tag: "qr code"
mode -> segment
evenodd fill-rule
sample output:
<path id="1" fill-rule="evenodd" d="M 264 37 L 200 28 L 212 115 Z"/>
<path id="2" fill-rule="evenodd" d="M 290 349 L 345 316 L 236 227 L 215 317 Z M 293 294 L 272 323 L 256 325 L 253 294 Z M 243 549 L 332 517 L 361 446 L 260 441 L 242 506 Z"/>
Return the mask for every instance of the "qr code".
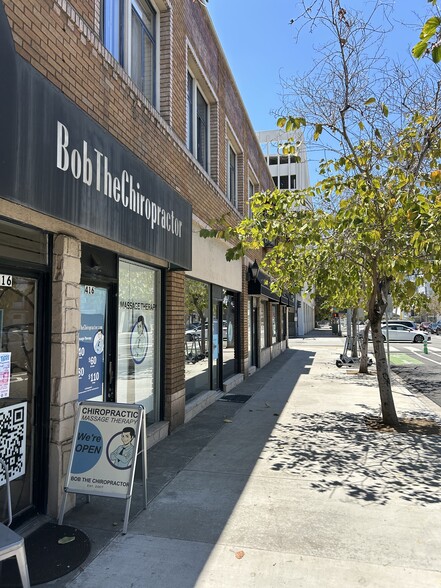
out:
<path id="1" fill-rule="evenodd" d="M 8 469 L 10 481 L 25 474 L 26 425 L 27 403 L 22 403 L 0 409 L 0 456 L 6 463 Z M 5 483 L 6 480 L 3 468 L 0 467 L 0 485 Z"/>

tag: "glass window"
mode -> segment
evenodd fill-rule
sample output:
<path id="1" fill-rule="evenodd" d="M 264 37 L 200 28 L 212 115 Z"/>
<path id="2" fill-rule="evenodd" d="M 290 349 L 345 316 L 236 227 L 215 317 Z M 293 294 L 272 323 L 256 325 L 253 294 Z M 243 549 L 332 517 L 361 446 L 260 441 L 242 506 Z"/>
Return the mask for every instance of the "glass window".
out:
<path id="1" fill-rule="evenodd" d="M 156 37 L 156 13 L 148 0 L 103 0 L 102 21 L 102 33 L 104 45 L 128 72 L 137 86 L 150 101 L 154 104 L 155 85 Z M 129 15 L 125 19 L 123 15 Z"/>
<path id="2" fill-rule="evenodd" d="M 286 155 L 281 155 L 279 158 L 279 162 L 281 165 L 284 164 L 288 164 L 288 156 Z"/>
<path id="3" fill-rule="evenodd" d="M 282 308 L 282 340 L 285 340 L 287 337 L 287 309 L 284 305 Z"/>
<path id="4" fill-rule="evenodd" d="M 237 203 L 237 156 L 231 145 L 229 145 L 228 154 L 228 175 L 227 194 L 228 198 L 235 207 Z"/>
<path id="5" fill-rule="evenodd" d="M 252 197 L 256 192 L 257 191 L 252 181 L 250 180 L 248 184 L 248 216 L 252 218 L 252 214 L 251 205 L 250 201 Z"/>
<path id="6" fill-rule="evenodd" d="M 79 364 L 78 368 L 79 380 L 78 400 L 83 401 L 98 401 L 105 400 L 104 392 L 105 388 L 105 360 L 107 348 L 106 338 L 107 334 L 106 322 L 107 314 L 107 289 L 98 287 L 81 284 L 80 289 L 80 301 L 81 323 L 79 334 Z"/>
<path id="7" fill-rule="evenodd" d="M 196 82 L 189 71 L 187 77 L 187 146 L 192 153 L 205 170 L 208 171 L 209 135 L 208 121 L 209 111 L 209 107 Z M 196 143 L 193 139 L 196 138 Z"/>
<path id="8" fill-rule="evenodd" d="M 121 8 L 122 10 L 121 2 L 117 0 L 103 0 L 103 42 L 106 48 L 114 57 L 117 61 L 121 61 L 122 56 L 121 47 Z"/>
<path id="9" fill-rule="evenodd" d="M 131 50 L 131 76 L 138 87 L 150 101 L 153 101 L 154 79 L 155 31 L 155 14 L 150 5 L 145 2 L 141 4 L 132 0 L 132 14 L 131 31 L 132 35 Z"/>
<path id="10" fill-rule="evenodd" d="M 224 381 L 237 372 L 236 365 L 236 326 L 238 319 L 237 314 L 239 305 L 238 304 L 238 297 L 236 293 L 225 291 L 222 306 L 222 325 L 223 369 L 223 379 Z"/>
<path id="11" fill-rule="evenodd" d="M 273 181 L 275 186 L 278 187 L 278 180 L 277 176 L 276 176 L 272 177 L 272 179 Z"/>
<path id="12" fill-rule="evenodd" d="M 291 190 L 295 190 L 296 188 L 296 175 L 291 175 L 290 178 L 290 188 Z"/>
<path id="13" fill-rule="evenodd" d="M 147 425 L 159 419 L 159 375 L 158 364 L 159 342 L 159 305 L 160 275 L 159 271 L 129 261 L 119 260 L 118 335 L 117 345 L 118 361 L 116 398 L 117 402 L 142 404 L 145 408 L 147 420 Z"/>
<path id="14" fill-rule="evenodd" d="M 261 349 L 262 349 L 268 346 L 267 340 L 268 338 L 268 304 L 266 301 L 262 301 L 260 311 L 260 343 Z"/>
<path id="15" fill-rule="evenodd" d="M 278 161 L 278 157 L 277 155 L 275 156 L 270 156 L 269 159 L 269 165 L 277 165 Z"/>
<path id="16" fill-rule="evenodd" d="M 186 400 L 190 400 L 199 393 L 210 389 L 209 358 L 210 337 L 209 320 L 210 296 L 209 285 L 186 277 L 185 282 L 185 348 L 184 352 L 185 360 Z M 213 348 L 213 360 L 217 361 L 219 351 L 217 343 Z"/>
<path id="17" fill-rule="evenodd" d="M 189 150 L 193 153 L 193 147 L 194 143 L 193 134 L 194 121 L 193 104 L 193 92 L 194 82 L 193 78 L 189 72 L 187 74 L 187 146 Z"/>
<path id="18" fill-rule="evenodd" d="M 16 515 L 33 503 L 33 465 L 35 434 L 35 413 L 36 403 L 41 402 L 40 391 L 35 389 L 35 373 L 37 286 L 36 280 L 15 276 L 3 276 L 8 278 L 0 287 L 0 344 L 2 371 L 2 387 L 0 397 L 0 419 L 2 423 L 2 434 L 11 441 L 8 453 L 6 445 L 3 455 L 12 473 L 11 478 L 12 509 Z M 0 486 L 4 479 L 3 470 L 0 474 Z M 0 511 L 1 521 L 5 513 Z"/>
<path id="19" fill-rule="evenodd" d="M 197 91 L 197 117 L 196 121 L 197 139 L 197 153 L 196 155 L 197 159 L 204 169 L 208 170 L 208 106 L 201 93 L 198 89 Z"/>
<path id="20" fill-rule="evenodd" d="M 272 326 L 271 339 L 272 344 L 276 343 L 280 339 L 279 336 L 279 332 L 278 309 L 278 305 L 272 304 L 271 307 L 271 322 Z"/>
<path id="21" fill-rule="evenodd" d="M 280 190 L 287 190 L 288 188 L 288 176 L 280 176 L 279 181 L 279 186 Z"/>

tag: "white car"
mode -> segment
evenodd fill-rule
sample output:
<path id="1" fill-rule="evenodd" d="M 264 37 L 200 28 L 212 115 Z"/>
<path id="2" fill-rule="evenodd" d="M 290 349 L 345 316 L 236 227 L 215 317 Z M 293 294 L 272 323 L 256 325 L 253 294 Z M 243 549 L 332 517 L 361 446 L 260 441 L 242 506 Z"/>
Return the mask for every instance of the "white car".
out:
<path id="1" fill-rule="evenodd" d="M 404 325 L 396 324 L 389 324 L 389 329 L 388 327 L 390 341 L 403 341 L 419 343 L 430 341 L 431 337 L 425 332 L 424 332 L 410 328 Z M 387 337 L 387 330 L 386 326 L 382 326 L 382 333 L 385 341 Z"/>

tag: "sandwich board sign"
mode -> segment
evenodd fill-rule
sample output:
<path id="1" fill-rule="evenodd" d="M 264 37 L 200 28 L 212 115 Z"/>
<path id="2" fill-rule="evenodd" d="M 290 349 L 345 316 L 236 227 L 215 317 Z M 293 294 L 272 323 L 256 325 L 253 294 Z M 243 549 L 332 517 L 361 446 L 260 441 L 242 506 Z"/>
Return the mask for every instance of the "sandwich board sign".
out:
<path id="1" fill-rule="evenodd" d="M 141 452 L 142 460 L 145 509 L 147 505 L 146 476 L 147 472 L 146 455 L 146 438 L 144 422 L 144 409 L 142 405 L 85 401 L 78 403 L 78 409 L 69 464 L 64 488 L 65 492 L 59 517 L 58 523 L 62 524 L 68 492 L 73 493 L 126 499 L 126 507 L 123 534 L 127 532 L 128 519 L 132 495 L 137 457 Z"/>

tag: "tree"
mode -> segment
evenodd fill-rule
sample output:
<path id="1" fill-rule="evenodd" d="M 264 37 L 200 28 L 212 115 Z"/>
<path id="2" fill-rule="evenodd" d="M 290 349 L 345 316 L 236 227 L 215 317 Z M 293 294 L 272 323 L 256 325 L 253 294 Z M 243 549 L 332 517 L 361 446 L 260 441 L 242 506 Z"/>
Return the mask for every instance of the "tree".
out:
<path id="1" fill-rule="evenodd" d="M 411 78 L 401 67 L 388 63 L 376 39 L 384 34 L 378 23 L 384 22 L 389 5 L 380 1 L 365 20 L 360 14 L 343 7 L 339 0 L 323 0 L 310 6 L 304 5 L 304 12 L 295 22 L 302 22 L 326 31 L 326 44 L 321 48 L 315 68 L 302 78 L 291 81 L 291 101 L 277 123 L 289 133 L 301 129 L 315 141 L 321 141 L 336 156 L 321 163 L 320 170 L 322 179 L 309 189 L 301 191 L 270 191 L 253 195 L 251 204 L 253 216 L 233 228 L 203 232 L 206 236 L 221 235 L 240 241 L 229 250 L 229 258 L 241 256 L 246 249 L 262 247 L 266 239 L 275 245 L 266 255 L 262 265 L 273 278 L 272 288 L 280 291 L 307 283 L 313 292 L 315 288 L 324 296 L 343 302 L 345 307 L 361 306 L 366 309 L 372 331 L 383 422 L 395 426 L 398 422 L 380 324 L 392 292 L 396 304 L 413 296 L 417 285 L 423 280 L 440 282 L 440 251 L 439 218 L 441 209 L 439 159 L 441 155 L 439 101 L 441 88 L 416 71 Z M 283 146 L 284 153 L 296 153 L 296 140 Z"/>
<path id="2" fill-rule="evenodd" d="M 208 311 L 208 289 L 206 284 L 189 278 L 187 278 L 185 282 L 185 306 L 187 315 L 197 313 L 201 326 L 201 353 L 205 353 L 206 349 L 205 350 L 206 345 L 205 324 Z"/>
<path id="3" fill-rule="evenodd" d="M 429 19 L 427 19 L 422 28 L 419 42 L 412 48 L 412 55 L 418 59 L 424 56 L 430 56 L 434 63 L 437 63 L 441 61 L 441 15 L 437 7 L 437 0 L 428 0 L 429 3 L 433 5 L 435 12 Z"/>

